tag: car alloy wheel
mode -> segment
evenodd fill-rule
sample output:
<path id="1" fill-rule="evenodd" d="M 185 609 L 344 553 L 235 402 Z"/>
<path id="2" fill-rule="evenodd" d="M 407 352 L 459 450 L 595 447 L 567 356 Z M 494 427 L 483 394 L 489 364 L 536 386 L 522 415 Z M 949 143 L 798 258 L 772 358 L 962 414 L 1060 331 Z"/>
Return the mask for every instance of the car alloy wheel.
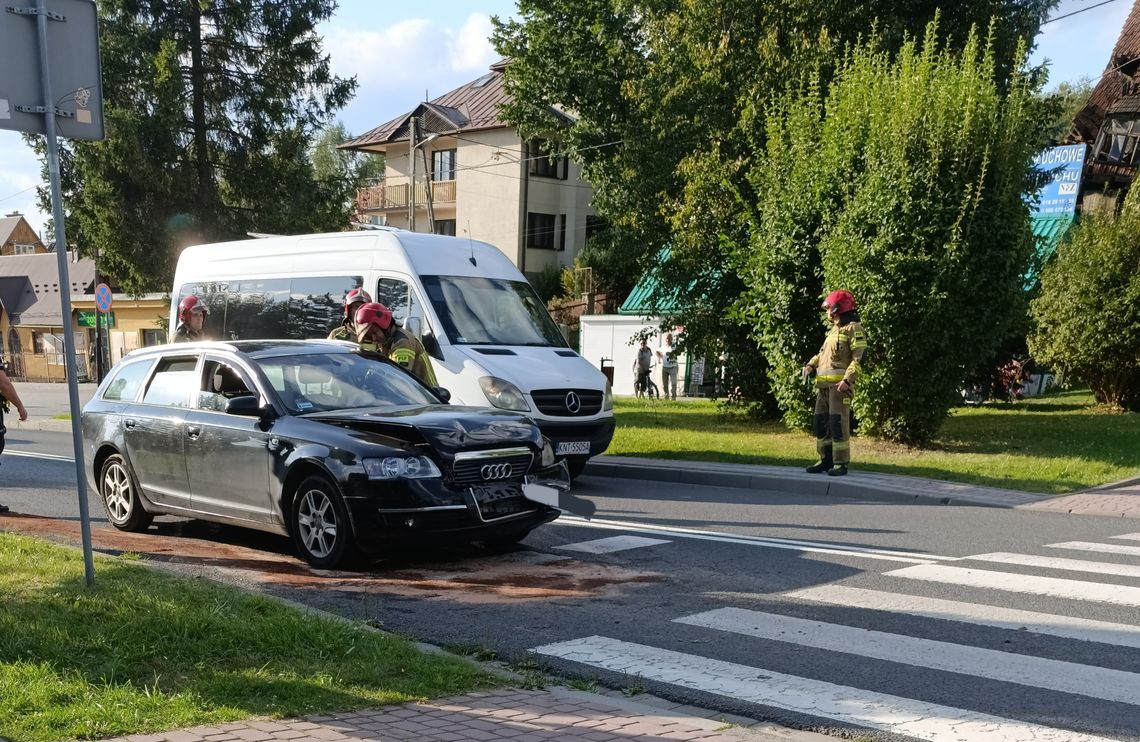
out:
<path id="1" fill-rule="evenodd" d="M 115 528 L 126 531 L 142 531 L 147 529 L 152 521 L 152 516 L 146 512 L 141 503 L 134 482 L 134 478 L 129 466 L 120 454 L 112 454 L 104 463 L 100 473 L 99 491 L 104 508 L 110 521 Z"/>
<path id="2" fill-rule="evenodd" d="M 336 488 L 323 477 L 313 476 L 304 480 L 298 488 L 293 507 L 293 538 L 302 555 L 312 566 L 325 569 L 334 568 L 346 562 L 355 552 L 354 541 L 345 506 Z"/>

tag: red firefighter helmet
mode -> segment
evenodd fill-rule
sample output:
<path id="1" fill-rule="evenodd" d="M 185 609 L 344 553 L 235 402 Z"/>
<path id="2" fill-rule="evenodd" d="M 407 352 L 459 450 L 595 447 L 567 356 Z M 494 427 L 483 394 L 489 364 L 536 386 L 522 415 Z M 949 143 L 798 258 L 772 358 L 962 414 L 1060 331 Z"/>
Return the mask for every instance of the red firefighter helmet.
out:
<path id="1" fill-rule="evenodd" d="M 856 300 L 852 293 L 846 290 L 837 290 L 829 294 L 823 302 L 823 308 L 830 311 L 833 307 L 840 315 L 856 309 Z"/>
<path id="2" fill-rule="evenodd" d="M 357 308 L 355 305 L 363 303 L 371 303 L 372 299 L 368 293 L 362 288 L 354 288 L 345 294 L 344 304 L 345 318 L 352 317 Z"/>
<path id="3" fill-rule="evenodd" d="M 355 322 L 358 327 L 371 324 L 379 327 L 386 332 L 393 324 L 393 313 L 383 304 L 372 302 L 364 304 L 357 309 L 355 315 Z"/>
<path id="4" fill-rule="evenodd" d="M 188 322 L 189 315 L 194 312 L 201 312 L 205 314 L 209 313 L 208 307 L 197 295 L 189 295 L 182 299 L 179 304 L 179 321 L 183 323 Z"/>

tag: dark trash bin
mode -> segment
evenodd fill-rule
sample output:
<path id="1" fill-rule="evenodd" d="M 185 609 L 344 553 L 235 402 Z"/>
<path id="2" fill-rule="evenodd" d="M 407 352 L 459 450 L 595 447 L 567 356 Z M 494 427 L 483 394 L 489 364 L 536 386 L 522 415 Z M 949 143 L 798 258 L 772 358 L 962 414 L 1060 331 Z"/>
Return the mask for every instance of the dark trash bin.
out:
<path id="1" fill-rule="evenodd" d="M 607 379 L 612 388 L 614 381 L 614 371 L 613 360 L 608 358 L 602 358 L 600 361 L 600 370 Z"/>

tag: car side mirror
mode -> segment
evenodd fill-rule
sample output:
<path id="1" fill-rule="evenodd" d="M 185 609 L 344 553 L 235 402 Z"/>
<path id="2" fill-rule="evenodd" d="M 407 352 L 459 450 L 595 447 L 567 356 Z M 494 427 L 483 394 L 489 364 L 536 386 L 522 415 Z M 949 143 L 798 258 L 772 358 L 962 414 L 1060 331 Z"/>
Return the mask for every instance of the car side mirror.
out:
<path id="1" fill-rule="evenodd" d="M 252 417 L 260 417 L 264 414 L 265 409 L 261 404 L 258 395 L 243 395 L 228 400 L 224 409 L 227 414 Z"/>
<path id="2" fill-rule="evenodd" d="M 448 404 L 451 398 L 451 394 L 449 390 L 443 387 L 437 386 L 432 388 L 433 393 L 441 399 L 443 403 Z"/>
<path id="3" fill-rule="evenodd" d="M 423 327 L 421 318 L 408 316 L 403 322 L 403 326 L 406 331 L 418 339 L 420 339 L 422 335 Z"/>

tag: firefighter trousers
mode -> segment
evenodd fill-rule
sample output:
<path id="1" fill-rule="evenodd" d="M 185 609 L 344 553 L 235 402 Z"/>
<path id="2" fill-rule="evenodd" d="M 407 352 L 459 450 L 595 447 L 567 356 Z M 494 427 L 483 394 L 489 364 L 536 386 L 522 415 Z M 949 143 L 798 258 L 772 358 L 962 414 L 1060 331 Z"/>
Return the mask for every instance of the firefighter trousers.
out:
<path id="1" fill-rule="evenodd" d="M 817 396 L 813 419 L 813 429 L 816 439 L 816 448 L 821 461 L 836 465 L 850 463 L 850 409 L 852 394 L 838 392 L 837 382 L 817 383 Z"/>

